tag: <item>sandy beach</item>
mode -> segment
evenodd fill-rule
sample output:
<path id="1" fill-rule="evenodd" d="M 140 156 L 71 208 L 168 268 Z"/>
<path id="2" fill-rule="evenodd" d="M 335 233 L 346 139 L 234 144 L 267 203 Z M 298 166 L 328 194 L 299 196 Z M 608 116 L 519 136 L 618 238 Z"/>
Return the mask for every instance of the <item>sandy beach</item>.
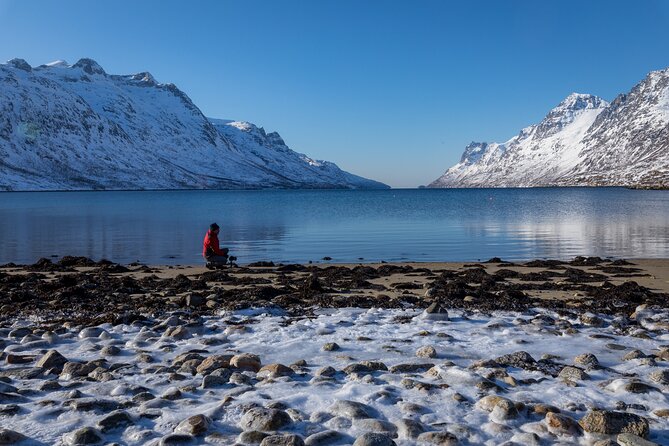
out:
<path id="1" fill-rule="evenodd" d="M 2 444 L 139 444 L 384 445 L 546 445 L 550 444 L 617 445 L 669 444 L 669 259 L 619 260 L 580 257 L 567 262 L 543 260 L 514 264 L 495 259 L 477 264 L 445 263 L 275 265 L 267 262 L 214 271 L 198 266 L 122 265 L 72 256 L 55 261 L 43 259 L 33 265 L 3 265 L 0 269 L 0 411 Z"/>

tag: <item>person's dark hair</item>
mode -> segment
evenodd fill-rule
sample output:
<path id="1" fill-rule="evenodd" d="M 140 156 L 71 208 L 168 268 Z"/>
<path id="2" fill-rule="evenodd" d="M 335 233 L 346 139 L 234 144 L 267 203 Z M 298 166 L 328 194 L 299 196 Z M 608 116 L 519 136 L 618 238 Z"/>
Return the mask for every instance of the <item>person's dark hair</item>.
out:
<path id="1" fill-rule="evenodd" d="M 218 227 L 217 223 L 212 223 L 209 228 L 210 228 L 211 231 L 215 231 L 219 229 L 219 225 Z"/>

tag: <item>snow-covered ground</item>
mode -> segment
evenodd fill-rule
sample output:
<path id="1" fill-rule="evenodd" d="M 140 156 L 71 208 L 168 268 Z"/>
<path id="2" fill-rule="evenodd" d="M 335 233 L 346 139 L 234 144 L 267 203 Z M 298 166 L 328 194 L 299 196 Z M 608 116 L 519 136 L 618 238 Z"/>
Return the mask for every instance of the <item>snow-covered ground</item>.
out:
<path id="1" fill-rule="evenodd" d="M 656 411 L 669 408 L 668 383 L 655 382 L 653 377 L 668 371 L 666 360 L 642 358 L 622 360 L 635 349 L 646 355 L 656 354 L 669 343 L 665 315 L 651 315 L 637 330 L 638 337 L 620 334 L 624 320 L 605 317 L 601 328 L 598 319 L 570 319 L 548 312 L 530 314 L 498 313 L 490 315 L 450 311 L 449 321 L 430 320 L 418 310 L 347 309 L 317 310 L 317 317 L 289 317 L 280 310 L 258 309 L 193 320 L 184 312 L 159 323 L 101 326 L 101 330 L 70 327 L 54 332 L 15 330 L 33 325 L 25 320 L 1 331 L 6 359 L 9 354 L 39 356 L 53 348 L 70 361 L 84 362 L 105 359 L 98 370 L 78 378 L 65 375 L 18 379 L 10 370 L 34 365 L 4 365 L 0 375 L 12 377 L 0 383 L 3 403 L 17 403 L 18 411 L 0 409 L 0 425 L 32 438 L 24 444 L 62 444 L 68 433 L 87 426 L 94 428 L 116 405 L 130 416 L 117 427 L 97 434 L 106 442 L 134 445 L 158 443 L 162 437 L 173 433 L 180 421 L 201 413 L 212 421 L 198 437 L 181 439 L 196 444 L 229 444 L 250 438 L 242 434 L 244 412 L 257 405 L 285 410 L 291 419 L 277 430 L 306 438 L 326 430 L 338 431 L 329 441 L 310 439 L 306 444 L 351 444 L 366 431 L 383 431 L 399 445 L 457 443 L 428 443 L 428 437 L 414 438 L 421 431 L 450 432 L 460 444 L 573 444 L 590 445 L 599 437 L 575 430 L 570 433 L 548 425 L 542 408 L 533 404 L 546 404 L 578 422 L 590 408 L 618 409 L 645 417 L 650 423 L 650 441 L 669 445 L 669 419 L 656 415 Z M 601 366 L 587 369 L 585 379 L 568 381 L 537 371 L 479 363 L 522 350 L 537 360 L 551 357 L 560 371 L 565 364 L 572 365 L 577 355 L 594 354 Z M 202 373 L 191 374 L 205 357 L 241 353 L 257 354 L 263 365 L 280 363 L 293 369 L 273 368 L 280 373 L 245 371 L 204 389 Z M 486 395 L 497 395 L 517 403 L 514 408 L 477 403 Z M 411 374 L 392 369 L 399 364 L 428 364 Z M 366 361 L 382 362 L 384 370 L 370 371 L 354 365 Z M 366 414 L 361 418 L 347 404 L 336 401 L 358 401 Z M 107 405 L 92 403 L 100 410 L 86 410 L 87 401 L 103 401 Z M 642 394 L 628 384 L 636 382 L 647 384 Z M 190 351 L 186 366 L 174 361 Z M 336 343 L 340 349 L 323 350 L 327 343 Z M 110 354 L 112 345 L 120 351 Z"/>

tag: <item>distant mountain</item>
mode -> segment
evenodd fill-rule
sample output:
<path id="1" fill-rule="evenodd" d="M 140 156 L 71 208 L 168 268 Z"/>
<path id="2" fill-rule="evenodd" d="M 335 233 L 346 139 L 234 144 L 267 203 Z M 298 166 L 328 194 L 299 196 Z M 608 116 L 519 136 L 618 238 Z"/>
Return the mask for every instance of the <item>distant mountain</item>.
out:
<path id="1" fill-rule="evenodd" d="M 592 95 L 571 93 L 539 123 L 523 129 L 520 133 L 504 143 L 472 143 L 466 147 L 459 163 L 449 169 L 428 187 L 524 187 L 547 186 L 608 186 L 669 187 L 669 68 L 652 72 L 629 92 L 618 96 L 610 103 Z"/>
<path id="2" fill-rule="evenodd" d="M 148 71 L 131 75 L 110 75 L 92 59 L 82 59 L 72 66 L 62 60 L 32 68 L 25 60 L 14 59 L 0 66 L 0 190 L 56 190 L 218 188 L 225 189 L 258 188 L 388 188 L 383 184 L 345 172 L 331 162 L 315 160 L 291 150 L 277 133 L 269 133 L 249 123 L 208 119 L 185 93 L 172 84 L 158 83 Z"/>

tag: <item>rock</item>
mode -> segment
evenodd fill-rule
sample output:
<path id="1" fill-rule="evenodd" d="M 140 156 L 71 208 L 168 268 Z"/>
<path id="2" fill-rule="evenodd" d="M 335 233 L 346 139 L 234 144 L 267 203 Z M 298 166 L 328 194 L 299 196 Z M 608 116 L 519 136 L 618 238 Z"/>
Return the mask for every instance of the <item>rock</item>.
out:
<path id="1" fill-rule="evenodd" d="M 205 301 L 205 299 L 203 296 L 198 294 L 193 293 L 186 296 L 186 297 L 184 301 L 185 306 L 190 307 L 198 307 L 204 305 Z"/>
<path id="2" fill-rule="evenodd" d="M 75 399 L 69 402 L 64 403 L 70 406 L 73 410 L 78 411 L 88 411 L 105 412 L 109 412 L 120 409 L 120 404 L 114 400 L 110 400 L 93 398 L 82 398 L 80 399 Z"/>
<path id="3" fill-rule="evenodd" d="M 239 425 L 245 430 L 275 431 L 291 423 L 290 416 L 285 411 L 273 409 L 268 409 L 255 407 L 248 410 L 242 417 Z"/>
<path id="4" fill-rule="evenodd" d="M 586 380 L 590 378 L 586 372 L 579 368 L 571 366 L 565 366 L 560 372 L 558 376 L 560 378 L 571 381 L 577 381 Z"/>
<path id="5" fill-rule="evenodd" d="M 29 438 L 18 432 L 8 429 L 4 428 L 0 428 L 0 445 L 12 445 L 20 442 Z"/>
<path id="6" fill-rule="evenodd" d="M 450 433 L 445 431 L 439 432 L 426 432 L 420 435 L 419 435 L 417 439 L 419 443 L 426 443 L 431 445 L 448 446 L 455 446 L 458 444 L 458 440 L 456 436 Z"/>
<path id="7" fill-rule="evenodd" d="M 89 427 L 85 427 L 76 430 L 63 436 L 63 442 L 67 445 L 83 445 L 96 444 L 102 442 L 102 437 L 99 431 L 93 428 Z"/>
<path id="8" fill-rule="evenodd" d="M 425 426 L 421 423 L 417 421 L 410 419 L 405 419 L 400 420 L 396 422 L 398 433 L 399 438 L 404 439 L 411 440 L 415 440 L 418 436 L 426 431 Z"/>
<path id="9" fill-rule="evenodd" d="M 342 371 L 348 375 L 354 373 L 370 373 L 376 371 L 387 371 L 388 369 L 386 365 L 382 362 L 370 361 L 361 361 L 361 362 L 348 365 Z"/>
<path id="10" fill-rule="evenodd" d="M 424 311 L 421 315 L 423 319 L 437 321 L 448 321 L 449 319 L 448 312 L 439 302 L 435 301 L 429 306 Z"/>
<path id="11" fill-rule="evenodd" d="M 602 327 L 604 324 L 604 320 L 601 318 L 597 316 L 592 313 L 586 312 L 588 313 L 585 313 L 580 316 L 580 320 L 582 324 L 595 327 Z"/>
<path id="12" fill-rule="evenodd" d="M 669 385 L 669 370 L 667 369 L 664 369 L 660 370 L 654 371 L 649 374 L 649 378 L 654 382 L 664 385 Z"/>
<path id="13" fill-rule="evenodd" d="M 428 345 L 420 348 L 416 351 L 416 355 L 417 357 L 426 358 L 435 358 L 437 355 L 436 349 L 432 346 Z"/>
<path id="14" fill-rule="evenodd" d="M 63 366 L 69 361 L 56 350 L 50 350 L 46 353 L 37 361 L 36 366 L 47 370 L 52 369 L 58 370 L 62 370 Z"/>
<path id="15" fill-rule="evenodd" d="M 238 443 L 247 444 L 260 444 L 264 438 L 269 436 L 269 434 L 259 431 L 252 430 L 254 431 L 246 431 L 241 433 L 237 439 Z"/>
<path id="16" fill-rule="evenodd" d="M 217 369 L 230 367 L 230 362 L 234 355 L 211 355 L 203 360 L 197 367 L 196 370 L 198 374 L 205 375 Z"/>
<path id="17" fill-rule="evenodd" d="M 430 363 L 419 363 L 417 364 L 400 364 L 390 367 L 389 370 L 392 373 L 422 373 L 434 367 L 434 364 Z"/>
<path id="18" fill-rule="evenodd" d="M 336 371 L 333 367 L 329 366 L 325 366 L 327 367 L 323 367 L 315 372 L 315 376 L 319 376 L 330 377 L 336 375 Z"/>
<path id="19" fill-rule="evenodd" d="M 322 348 L 323 351 L 336 351 L 341 350 L 341 348 L 338 344 L 334 342 L 330 342 L 323 345 Z"/>
<path id="20" fill-rule="evenodd" d="M 355 418 L 353 421 L 353 427 L 354 427 L 362 431 L 381 433 L 387 434 L 391 436 L 396 436 L 397 428 L 394 424 L 389 422 L 373 418 Z"/>
<path id="21" fill-rule="evenodd" d="M 599 367 L 599 362 L 597 358 L 594 354 L 590 353 L 587 353 L 576 356 L 574 359 L 574 364 L 585 366 L 586 370 L 590 370 L 595 369 Z"/>
<path id="22" fill-rule="evenodd" d="M 292 434 L 286 434 L 284 435 L 273 435 L 265 437 L 261 442 L 259 446 L 305 446 L 305 443 L 300 436 Z"/>
<path id="23" fill-rule="evenodd" d="M 85 377 L 91 372 L 96 369 L 97 365 L 90 363 L 66 362 L 63 367 L 60 375 L 61 379 L 68 380 L 74 378 Z"/>
<path id="24" fill-rule="evenodd" d="M 10 353 L 6 355 L 5 359 L 7 364 L 26 364 L 31 362 L 35 360 L 35 357 L 32 355 L 20 355 Z"/>
<path id="25" fill-rule="evenodd" d="M 632 350 L 624 355 L 622 358 L 625 362 L 626 361 L 637 359 L 645 358 L 648 356 L 639 350 Z"/>
<path id="26" fill-rule="evenodd" d="M 635 414 L 630 413 L 601 410 L 591 410 L 578 422 L 585 432 L 593 433 L 608 434 L 630 433 L 645 438 L 649 435 L 649 426 L 648 421 L 644 418 Z"/>
<path id="27" fill-rule="evenodd" d="M 391 438 L 386 435 L 377 433 L 370 433 L 368 432 L 357 438 L 353 444 L 353 446 L 396 446 L 396 444 Z"/>
<path id="28" fill-rule="evenodd" d="M 191 334 L 187 328 L 181 325 L 177 326 L 171 326 L 166 329 L 163 335 L 165 337 L 169 337 L 178 340 L 186 339 L 191 337 Z"/>
<path id="29" fill-rule="evenodd" d="M 88 327 L 81 330 L 78 336 L 81 339 L 91 338 L 95 338 L 100 337 L 103 333 L 107 333 L 105 330 L 99 327 Z"/>
<path id="30" fill-rule="evenodd" d="M 234 355 L 230 360 L 230 366 L 237 369 L 242 370 L 255 372 L 257 373 L 261 367 L 261 363 L 260 358 L 256 355 L 248 353 L 241 353 L 243 354 Z"/>
<path id="31" fill-rule="evenodd" d="M 509 403 L 513 404 L 512 400 L 496 395 L 488 395 L 478 400 L 474 407 L 487 412 L 492 412 L 495 407 L 500 403 L 504 402 L 505 404 Z"/>
<path id="32" fill-rule="evenodd" d="M 332 404 L 329 409 L 330 413 L 336 416 L 341 416 L 353 419 L 360 418 L 374 418 L 376 411 L 371 407 L 362 403 L 345 400 L 339 400 Z"/>
<path id="33" fill-rule="evenodd" d="M 290 368 L 282 364 L 276 363 L 263 366 L 258 372 L 258 376 L 265 377 L 275 377 L 290 376 L 294 374 L 294 371 Z"/>
<path id="34" fill-rule="evenodd" d="M 656 416 L 662 418 L 669 418 L 669 409 L 657 409 L 652 413 Z"/>
<path id="35" fill-rule="evenodd" d="M 308 436 L 304 442 L 306 446 L 325 446 L 337 444 L 341 443 L 346 437 L 345 435 L 337 431 L 331 430 L 327 430 Z"/>
<path id="36" fill-rule="evenodd" d="M 159 446 L 190 444 L 196 438 L 192 436 L 185 434 L 169 434 L 163 437 L 162 437 L 159 443 Z"/>
<path id="37" fill-rule="evenodd" d="M 120 410 L 111 413 L 107 415 L 99 421 L 98 420 L 97 427 L 103 432 L 107 432 L 114 429 L 118 427 L 127 426 L 133 424 L 133 420 L 127 412 Z"/>
<path id="38" fill-rule="evenodd" d="M 0 404 L 0 414 L 3 415 L 14 415 L 20 411 L 20 407 L 16 404 Z"/>
<path id="39" fill-rule="evenodd" d="M 634 380 L 625 384 L 623 388 L 627 392 L 639 394 L 647 393 L 653 391 L 658 391 L 658 389 L 643 382 Z"/>
<path id="40" fill-rule="evenodd" d="M 202 388 L 211 388 L 227 384 L 230 380 L 232 373 L 229 369 L 218 369 L 210 374 L 204 376 L 202 383 Z"/>
<path id="41" fill-rule="evenodd" d="M 104 356 L 116 356 L 120 354 L 122 350 L 118 347 L 114 345 L 108 345 L 110 346 L 105 346 L 101 351 L 101 355 Z"/>
<path id="42" fill-rule="evenodd" d="M 531 446 L 541 446 L 541 439 L 536 433 L 532 432 L 518 432 L 513 435 L 510 440 L 510 443 L 514 445 Z"/>
<path id="43" fill-rule="evenodd" d="M 164 393 L 161 396 L 162 399 L 167 400 L 176 400 L 182 398 L 182 393 L 178 388 L 174 387 L 169 387 L 171 388 L 166 389 Z"/>
<path id="44" fill-rule="evenodd" d="M 198 414 L 190 417 L 180 422 L 175 429 L 175 433 L 187 434 L 195 436 L 202 435 L 208 430 L 212 423 L 212 419 L 202 414 Z"/>
<path id="45" fill-rule="evenodd" d="M 617 436 L 616 440 L 620 446 L 659 446 L 658 444 L 644 439 L 636 435 L 628 433 L 622 433 Z"/>
<path id="46" fill-rule="evenodd" d="M 581 434 L 581 427 L 574 419 L 566 415 L 552 412 L 546 412 L 545 421 L 548 427 L 548 431 L 556 435 L 560 435 L 575 436 Z"/>

